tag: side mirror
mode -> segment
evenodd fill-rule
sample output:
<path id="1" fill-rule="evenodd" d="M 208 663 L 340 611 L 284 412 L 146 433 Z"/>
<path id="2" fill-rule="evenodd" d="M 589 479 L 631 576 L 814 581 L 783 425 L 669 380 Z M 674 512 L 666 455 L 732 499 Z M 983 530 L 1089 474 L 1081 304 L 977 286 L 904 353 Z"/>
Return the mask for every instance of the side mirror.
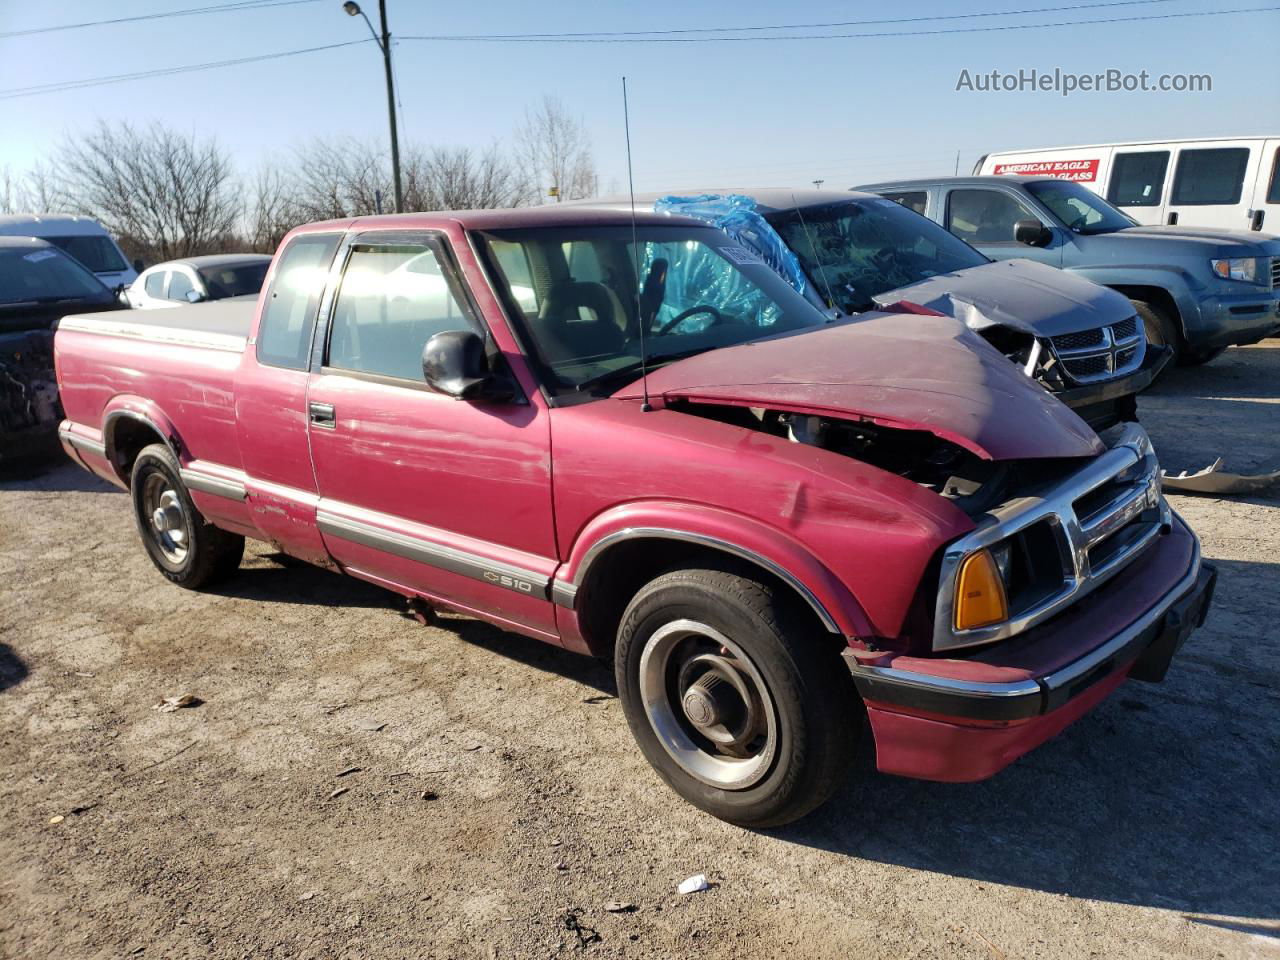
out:
<path id="1" fill-rule="evenodd" d="M 204 294 L 198 290 L 192 289 L 186 293 L 185 298 L 188 302 L 193 304 L 201 302 L 206 299 Z"/>
<path id="2" fill-rule="evenodd" d="M 440 332 L 432 336 L 423 349 L 422 366 L 425 381 L 433 389 L 450 397 L 477 402 L 502 402 L 512 399 L 515 393 L 514 386 L 505 376 L 495 373 L 490 367 L 482 338 L 472 331 L 459 331 Z"/>
<path id="3" fill-rule="evenodd" d="M 141 258 L 135 258 L 132 262 L 133 269 L 137 273 L 141 273 L 146 268 Z"/>
<path id="4" fill-rule="evenodd" d="M 1053 231 L 1036 219 L 1025 219 L 1017 221 L 1014 225 L 1013 238 L 1016 242 L 1035 247 L 1047 247 L 1053 240 Z"/>

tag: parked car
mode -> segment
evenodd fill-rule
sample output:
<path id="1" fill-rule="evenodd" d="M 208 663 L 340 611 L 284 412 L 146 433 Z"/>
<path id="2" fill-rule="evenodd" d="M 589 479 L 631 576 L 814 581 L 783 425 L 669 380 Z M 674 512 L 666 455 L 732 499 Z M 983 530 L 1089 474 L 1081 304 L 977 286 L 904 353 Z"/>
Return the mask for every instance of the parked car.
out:
<path id="1" fill-rule="evenodd" d="M 1223 229 L 1280 232 L 1280 134 L 1268 136 L 1129 142 L 985 154 L 975 165 L 973 174 L 1007 174 L 1059 177 L 1077 182 L 1109 200 L 1139 223 L 1213 227 Z"/>
<path id="2" fill-rule="evenodd" d="M 139 309 L 164 308 L 235 297 L 257 298 L 271 260 L 270 255 L 252 254 L 218 254 L 179 259 L 156 264 L 143 271 L 128 289 L 128 297 L 132 307 Z"/>
<path id="3" fill-rule="evenodd" d="M 68 416 L 60 431 L 68 455 L 130 493 L 144 549 L 163 577 L 195 589 L 237 570 L 247 536 L 271 541 L 289 554 L 564 647 L 613 659 L 624 714 L 646 758 L 677 793 L 715 815 L 751 827 L 787 823 L 820 804 L 841 781 L 869 720 L 881 770 L 952 782 L 985 778 L 1060 731 L 1130 678 L 1156 681 L 1207 609 L 1214 578 L 1193 533 L 1161 497 L 1157 459 L 1140 425 L 1123 423 L 1100 436 L 975 334 L 949 317 L 866 314 L 854 321 L 829 318 L 723 232 L 690 218 L 556 207 L 348 219 L 297 228 L 282 243 L 254 314 L 233 303 L 138 313 L 134 324 L 65 317 L 57 332 L 58 375 Z M 446 281 L 447 308 L 436 285 L 383 282 L 411 262 Z"/>
<path id="4" fill-rule="evenodd" d="M 52 323 L 69 312 L 84 313 L 119 309 L 124 305 L 87 268 L 55 246 L 37 238 L 0 236 L 0 462 L 12 460 L 47 446 L 56 451 L 56 431 L 63 414 L 58 402 L 53 356 Z"/>
<path id="5" fill-rule="evenodd" d="M 132 282 L 142 268 L 141 261 L 135 260 L 131 266 L 116 242 L 99 222 L 89 217 L 63 214 L 26 214 L 0 215 L 0 236 L 16 236 L 40 238 L 56 246 L 73 257 L 93 272 L 104 285 L 112 290 Z"/>
<path id="6" fill-rule="evenodd" d="M 1145 321 L 1149 342 L 1170 346 L 1180 362 L 1194 364 L 1209 361 L 1228 346 L 1253 343 L 1280 332 L 1280 238 L 1250 232 L 1180 226 L 1141 226 L 1096 194 L 1072 181 L 1041 177 L 984 176 L 935 178 L 874 184 L 855 188 L 924 209 L 928 216 L 993 259 L 1030 258 L 1070 271 L 1129 296 Z"/>
<path id="7" fill-rule="evenodd" d="M 1149 385 L 1169 360 L 1169 351 L 1158 347 L 1148 351 L 1143 327 L 1127 297 L 1089 281 L 1028 260 L 1014 260 L 996 264 L 931 221 L 881 197 L 816 190 L 758 189 L 694 193 L 690 196 L 644 197 L 642 202 L 661 211 L 694 216 L 717 225 L 757 253 L 817 305 L 852 316 L 909 302 L 962 320 L 1097 429 L 1136 418 L 1136 394 Z M 629 209 L 629 201 L 617 201 L 614 208 Z M 1106 348 L 1093 343 L 1106 339 Z"/>

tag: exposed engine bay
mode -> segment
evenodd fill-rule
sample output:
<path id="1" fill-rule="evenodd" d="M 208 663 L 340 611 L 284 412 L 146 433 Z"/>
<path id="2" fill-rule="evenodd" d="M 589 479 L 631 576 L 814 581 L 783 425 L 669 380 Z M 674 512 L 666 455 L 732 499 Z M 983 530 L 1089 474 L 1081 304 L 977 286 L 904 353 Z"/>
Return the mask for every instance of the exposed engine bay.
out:
<path id="1" fill-rule="evenodd" d="M 1024 464 L 985 460 L 963 448 L 926 431 L 886 427 L 865 421 L 794 413 L 756 407 L 687 403 L 672 404 L 679 411 L 763 432 L 795 442 L 825 449 L 857 460 L 917 483 L 948 499 L 971 516 L 976 516 L 1006 499 L 1016 477 L 1022 478 Z"/>

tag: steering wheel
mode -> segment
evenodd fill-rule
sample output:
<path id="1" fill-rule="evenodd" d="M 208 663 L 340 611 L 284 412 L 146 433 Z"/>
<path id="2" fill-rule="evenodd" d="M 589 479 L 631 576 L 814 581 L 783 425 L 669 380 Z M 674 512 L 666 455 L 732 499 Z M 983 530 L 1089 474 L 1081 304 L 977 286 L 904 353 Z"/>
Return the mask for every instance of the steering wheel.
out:
<path id="1" fill-rule="evenodd" d="M 679 314 L 656 331 L 655 335 L 664 336 L 689 317 L 701 314 L 707 314 L 713 318 L 710 327 L 722 322 L 726 319 L 723 314 L 714 306 L 705 304 L 692 307 Z"/>

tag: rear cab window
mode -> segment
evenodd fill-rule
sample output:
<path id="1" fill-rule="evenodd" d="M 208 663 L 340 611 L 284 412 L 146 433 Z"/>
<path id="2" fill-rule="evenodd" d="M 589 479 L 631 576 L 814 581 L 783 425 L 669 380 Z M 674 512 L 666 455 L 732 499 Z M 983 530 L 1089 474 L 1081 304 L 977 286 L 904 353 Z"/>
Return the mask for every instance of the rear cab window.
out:
<path id="1" fill-rule="evenodd" d="M 422 352 L 427 342 L 437 333 L 465 330 L 483 334 L 481 328 L 461 300 L 457 282 L 431 244 L 358 242 L 351 246 L 333 308 L 326 368 L 422 383 Z"/>
<path id="2" fill-rule="evenodd" d="M 1171 199 L 1171 203 L 1177 205 L 1228 205 L 1238 203 L 1242 192 L 1244 177 L 1249 159 L 1249 147 L 1184 150 L 1179 154 Z"/>
<path id="3" fill-rule="evenodd" d="M 926 214 L 928 195 L 926 191 L 897 191 L 880 194 L 882 196 L 903 206 L 922 216 Z"/>
<path id="4" fill-rule="evenodd" d="M 1161 203 L 1170 153 L 1166 151 L 1147 151 L 1143 152 L 1117 153 L 1114 158 L 1107 194 L 1107 198 L 1111 203 L 1123 206 L 1157 206 Z"/>
<path id="5" fill-rule="evenodd" d="M 337 234 L 304 234 L 296 237 L 281 251 L 264 307 L 257 335 L 256 354 L 258 362 L 267 365 L 302 370 L 308 368 L 311 333 L 328 272 L 341 235 Z"/>

